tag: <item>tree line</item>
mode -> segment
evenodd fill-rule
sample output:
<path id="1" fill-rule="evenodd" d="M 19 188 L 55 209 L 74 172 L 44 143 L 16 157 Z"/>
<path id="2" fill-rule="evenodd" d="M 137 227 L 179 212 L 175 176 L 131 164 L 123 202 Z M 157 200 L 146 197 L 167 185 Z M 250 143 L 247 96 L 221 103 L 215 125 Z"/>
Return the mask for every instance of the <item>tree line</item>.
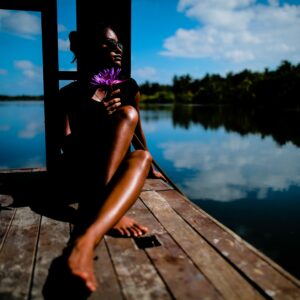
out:
<path id="1" fill-rule="evenodd" d="M 4 101 L 17 100 L 35 100 L 40 101 L 38 100 L 43 100 L 43 95 L 11 95 L 0 95 L 0 101 Z"/>
<path id="2" fill-rule="evenodd" d="M 278 66 L 276 70 L 271 71 L 267 68 L 262 72 L 254 72 L 246 69 L 240 72 L 235 74 L 231 72 L 224 76 L 213 74 L 206 74 L 202 79 L 193 79 L 190 75 L 174 76 L 171 85 L 163 85 L 156 83 L 146 82 L 140 86 L 141 90 L 141 100 L 144 103 L 161 103 L 218 105 L 255 106 L 273 108 L 300 108 L 300 63 L 295 65 L 285 60 Z"/>

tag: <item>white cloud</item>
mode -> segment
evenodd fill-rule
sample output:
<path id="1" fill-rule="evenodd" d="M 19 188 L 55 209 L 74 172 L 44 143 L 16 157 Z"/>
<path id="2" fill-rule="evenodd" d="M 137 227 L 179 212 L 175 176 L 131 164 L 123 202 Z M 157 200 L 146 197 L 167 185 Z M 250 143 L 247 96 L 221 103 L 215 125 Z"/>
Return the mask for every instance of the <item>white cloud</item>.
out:
<path id="1" fill-rule="evenodd" d="M 38 66 L 35 66 L 31 61 L 27 60 L 18 60 L 13 62 L 16 69 L 21 70 L 22 74 L 23 75 L 25 80 L 27 79 L 32 80 L 36 80 L 39 82 L 41 82 L 43 77 L 42 71 L 42 67 Z"/>
<path id="2" fill-rule="evenodd" d="M 58 32 L 61 33 L 59 32 L 64 32 L 68 31 L 67 27 L 66 26 L 62 24 L 58 24 Z"/>
<path id="3" fill-rule="evenodd" d="M 157 132 L 158 129 L 154 122 L 148 123 L 149 122 L 144 122 L 143 125 L 143 131 L 148 133 L 152 133 Z"/>
<path id="4" fill-rule="evenodd" d="M 152 67 L 147 66 L 145 67 L 133 70 L 133 77 L 136 77 L 137 79 L 148 80 L 154 80 L 156 79 L 157 71 L 156 69 Z"/>
<path id="5" fill-rule="evenodd" d="M 7 70 L 3 69 L 0 69 L 0 75 L 6 75 L 7 74 Z"/>
<path id="6" fill-rule="evenodd" d="M 38 66 L 32 63 L 31 61 L 27 60 L 17 60 L 13 62 L 16 69 L 20 71 L 21 75 L 19 79 L 15 82 L 15 87 L 19 92 L 19 94 L 42 94 L 43 92 L 43 71 L 41 66 Z"/>
<path id="7" fill-rule="evenodd" d="M 24 70 L 25 69 L 30 69 L 34 68 L 34 66 L 32 62 L 27 60 L 17 60 L 19 61 L 15 61 L 14 64 L 16 68 Z"/>
<path id="8" fill-rule="evenodd" d="M 70 49 L 70 44 L 69 39 L 64 40 L 64 39 L 59 38 L 58 41 L 58 49 L 61 51 L 69 51 Z"/>
<path id="9" fill-rule="evenodd" d="M 208 199 L 222 201 L 230 201 L 246 197 L 248 192 L 253 191 L 258 198 L 265 198 L 269 189 L 276 191 L 283 191 L 289 188 L 292 184 L 300 186 L 300 156 L 299 149 L 295 146 L 289 143 L 279 148 L 275 143 L 272 138 L 266 138 L 263 140 L 257 136 L 247 136 L 247 139 L 243 139 L 236 134 L 229 134 L 220 139 L 220 137 L 207 141 L 168 142 L 160 145 L 163 150 L 164 157 L 172 162 L 176 168 L 190 169 L 194 174 L 192 178 L 189 178 L 182 183 L 183 188 L 190 197 L 196 199 Z"/>
<path id="10" fill-rule="evenodd" d="M 178 6 L 178 11 L 182 12 L 189 18 L 195 19 L 199 23 L 198 27 L 190 29 L 179 28 L 173 36 L 167 38 L 164 42 L 164 50 L 160 53 L 166 56 L 192 58 L 210 58 L 216 60 L 224 60 L 236 63 L 250 63 L 255 62 L 264 66 L 272 63 L 278 64 L 281 60 L 286 59 L 298 62 L 300 58 L 300 5 L 291 5 L 285 4 L 280 6 L 277 0 L 269 0 L 269 4 L 259 4 L 254 0 L 180 0 Z"/>
<path id="11" fill-rule="evenodd" d="M 32 13 L 20 11 L 16 11 L 0 10 L 0 31 L 7 32 L 26 38 L 31 39 L 33 38 L 41 33 L 41 21 L 40 17 L 35 14 L 37 13 Z"/>

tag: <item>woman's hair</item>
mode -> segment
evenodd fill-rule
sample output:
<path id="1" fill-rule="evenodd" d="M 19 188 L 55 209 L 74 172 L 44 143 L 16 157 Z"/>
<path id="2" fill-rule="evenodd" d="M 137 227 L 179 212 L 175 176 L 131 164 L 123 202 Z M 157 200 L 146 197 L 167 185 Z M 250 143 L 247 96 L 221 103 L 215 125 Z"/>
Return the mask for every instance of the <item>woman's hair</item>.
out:
<path id="1" fill-rule="evenodd" d="M 97 25 L 97 30 L 95 35 L 90 37 L 89 43 L 90 47 L 97 47 L 103 38 L 106 31 L 106 30 L 111 29 L 115 32 L 117 32 L 114 26 L 110 24 L 106 23 L 101 23 Z M 74 55 L 74 57 L 72 61 L 72 63 L 76 61 L 79 55 L 79 41 L 78 32 L 76 31 L 72 31 L 69 33 L 70 49 Z"/>
<path id="2" fill-rule="evenodd" d="M 72 61 L 73 64 L 77 59 L 78 55 L 78 35 L 77 31 L 72 31 L 69 33 L 70 49 L 72 53 L 73 51 L 74 57 Z"/>

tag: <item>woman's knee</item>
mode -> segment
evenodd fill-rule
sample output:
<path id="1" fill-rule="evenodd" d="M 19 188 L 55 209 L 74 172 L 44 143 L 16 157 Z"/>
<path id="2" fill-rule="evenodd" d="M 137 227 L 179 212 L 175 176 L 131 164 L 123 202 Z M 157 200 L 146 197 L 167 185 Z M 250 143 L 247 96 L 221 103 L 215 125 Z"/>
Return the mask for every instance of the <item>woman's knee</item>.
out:
<path id="1" fill-rule="evenodd" d="M 136 158 L 137 157 L 143 164 L 147 165 L 151 165 L 152 161 L 152 157 L 149 151 L 143 150 L 136 150 L 133 152 Z"/>
<path id="2" fill-rule="evenodd" d="M 123 107 L 121 107 L 118 111 L 118 117 L 122 119 L 122 120 L 126 120 L 128 122 L 132 124 L 137 124 L 138 120 L 138 113 L 136 109 L 133 106 L 127 105 Z"/>

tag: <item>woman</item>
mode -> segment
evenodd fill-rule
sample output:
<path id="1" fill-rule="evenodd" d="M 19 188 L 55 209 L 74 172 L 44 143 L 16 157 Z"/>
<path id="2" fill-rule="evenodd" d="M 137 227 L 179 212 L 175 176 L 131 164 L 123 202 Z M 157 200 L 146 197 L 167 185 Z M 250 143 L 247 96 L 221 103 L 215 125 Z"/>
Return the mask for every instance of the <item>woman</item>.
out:
<path id="1" fill-rule="evenodd" d="M 139 113 L 139 91 L 136 82 L 132 79 L 120 81 L 109 89 L 91 84 L 91 79 L 101 70 L 107 69 L 115 71 L 122 66 L 123 47 L 111 26 L 103 26 L 99 32 L 100 34 L 90 46 L 91 51 L 85 55 L 87 69 L 85 76 L 86 80 L 73 83 L 61 90 L 61 99 L 64 106 L 64 115 L 65 123 L 62 141 L 65 162 L 74 186 L 82 185 L 82 198 L 79 204 L 80 217 L 77 226 L 81 226 L 81 233 L 73 242 L 68 264 L 72 274 L 81 278 L 89 290 L 95 291 L 97 284 L 93 269 L 93 262 L 94 250 L 105 234 L 112 229 L 122 235 L 131 236 L 139 236 L 144 234 L 149 230 L 124 214 L 136 200 L 148 175 L 157 178 L 164 178 L 161 174 L 154 169 L 151 163 L 151 156 L 147 150 L 145 138 L 141 125 Z M 71 48 L 77 57 L 76 33 L 70 33 Z M 145 147 L 143 150 L 139 144 L 134 142 L 133 136 L 136 135 Z M 132 141 L 135 146 L 136 151 L 130 152 L 129 150 Z"/>

